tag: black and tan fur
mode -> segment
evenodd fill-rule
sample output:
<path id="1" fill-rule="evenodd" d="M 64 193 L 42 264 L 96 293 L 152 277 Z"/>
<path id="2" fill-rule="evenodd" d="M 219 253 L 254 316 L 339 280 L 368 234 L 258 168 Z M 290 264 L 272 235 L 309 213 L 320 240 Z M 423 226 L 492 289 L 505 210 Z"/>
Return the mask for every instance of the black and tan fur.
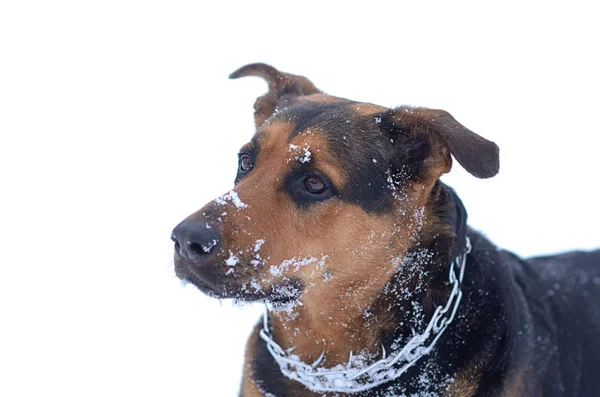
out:
<path id="1" fill-rule="evenodd" d="M 466 212 L 456 193 L 438 179 L 451 170 L 453 158 L 475 177 L 488 178 L 499 172 L 498 146 L 465 128 L 445 111 L 402 106 L 392 109 L 325 95 L 304 77 L 283 73 L 265 64 L 251 64 L 237 70 L 230 77 L 259 76 L 268 81 L 270 91 L 255 102 L 256 135 L 241 150 L 235 193 L 213 200 L 174 229 L 176 274 L 211 296 L 270 303 L 269 321 L 276 341 L 284 348 L 295 346 L 295 352 L 304 362 L 312 362 L 325 350 L 324 367 L 345 363 L 351 351 L 377 360 L 382 345 L 392 352 L 394 340 L 407 340 L 412 328 L 421 329 L 438 305 L 444 304 L 449 294 L 448 265 L 463 249 L 468 235 L 474 248 L 468 256 L 463 291 L 464 295 L 456 317 L 437 344 L 435 350 L 398 379 L 355 396 L 599 396 L 600 378 L 596 374 L 600 365 L 600 252 L 576 252 L 553 257 L 524 260 L 498 248 L 466 225 Z M 317 396 L 299 383 L 283 376 L 258 335 L 259 323 L 248 341 L 241 391 L 241 396 Z"/>

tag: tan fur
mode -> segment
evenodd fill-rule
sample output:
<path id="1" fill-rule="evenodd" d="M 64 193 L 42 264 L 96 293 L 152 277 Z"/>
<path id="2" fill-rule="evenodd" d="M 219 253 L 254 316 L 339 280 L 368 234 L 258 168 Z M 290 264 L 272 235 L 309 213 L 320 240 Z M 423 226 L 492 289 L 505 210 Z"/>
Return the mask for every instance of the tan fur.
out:
<path id="1" fill-rule="evenodd" d="M 533 383 L 531 382 L 526 370 L 523 367 L 522 369 L 513 373 L 507 377 L 503 390 L 501 395 L 505 397 L 542 397 L 542 392 L 540 388 L 536 389 L 540 391 L 534 393 L 532 391 L 535 387 Z"/>
<path id="2" fill-rule="evenodd" d="M 442 397 L 473 397 L 477 391 L 482 369 L 485 363 L 483 360 L 473 360 L 468 366 L 455 377 L 453 382 L 444 393 Z"/>
<path id="3" fill-rule="evenodd" d="M 388 243 L 394 244 L 397 252 L 404 252 L 408 247 L 408 238 L 405 234 L 394 235 L 393 222 L 387 217 L 367 217 L 360 208 L 351 205 L 339 203 L 334 207 L 338 214 L 344 214 L 336 218 L 323 216 L 321 220 L 323 224 L 336 230 L 337 238 L 332 241 L 321 241 L 320 251 L 327 253 L 328 257 L 323 268 L 309 266 L 299 269 L 297 274 L 309 285 L 300 300 L 301 304 L 295 310 L 295 316 L 290 316 L 286 312 L 272 314 L 275 337 L 286 347 L 296 346 L 296 351 L 306 361 L 315 360 L 326 345 L 327 354 L 326 358 L 328 365 L 335 365 L 347 361 L 350 351 L 356 353 L 360 351 L 360 347 L 369 346 L 375 352 L 379 347 L 378 342 L 365 325 L 364 311 L 372 302 L 396 269 L 392 266 L 381 266 L 380 263 L 391 263 L 392 257 L 383 257 L 389 252 L 383 248 Z M 385 240 L 369 240 L 373 233 L 388 236 Z M 361 250 L 360 260 L 355 260 L 356 253 Z M 354 291 L 352 295 L 347 294 L 349 290 Z M 321 341 L 318 346 L 314 341 Z"/>

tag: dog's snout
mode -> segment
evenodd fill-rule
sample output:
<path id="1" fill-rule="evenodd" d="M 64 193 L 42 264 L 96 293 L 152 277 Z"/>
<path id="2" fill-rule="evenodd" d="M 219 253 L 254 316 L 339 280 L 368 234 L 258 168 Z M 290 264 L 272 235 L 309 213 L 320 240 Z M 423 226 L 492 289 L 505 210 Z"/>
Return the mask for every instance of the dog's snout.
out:
<path id="1" fill-rule="evenodd" d="M 175 248 L 176 252 L 190 263 L 200 263 L 204 257 L 212 252 L 219 243 L 219 235 L 204 222 L 199 222 L 183 221 L 173 230 L 171 238 L 175 243 Z"/>

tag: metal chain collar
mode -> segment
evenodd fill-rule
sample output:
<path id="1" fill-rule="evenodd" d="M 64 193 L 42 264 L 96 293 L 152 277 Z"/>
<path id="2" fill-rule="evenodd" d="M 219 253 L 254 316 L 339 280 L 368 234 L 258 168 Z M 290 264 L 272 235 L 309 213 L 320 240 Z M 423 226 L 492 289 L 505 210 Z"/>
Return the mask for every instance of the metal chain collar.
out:
<path id="1" fill-rule="evenodd" d="M 286 377 L 299 382 L 314 392 L 340 392 L 351 393 L 364 391 L 399 377 L 425 355 L 429 354 L 442 334 L 453 320 L 462 297 L 461 286 L 464 274 L 467 256 L 471 250 L 470 240 L 466 236 L 466 246 L 465 251 L 450 263 L 449 278 L 452 289 L 446 305 L 437 307 L 427 327 L 423 333 L 417 334 L 414 330 L 411 338 L 402 349 L 388 357 L 382 345 L 383 358 L 364 368 L 352 368 L 352 351 L 348 362 L 344 369 L 317 367 L 326 352 L 322 352 L 316 362 L 311 365 L 302 362 L 297 355 L 291 354 L 294 348 L 284 350 L 275 342 L 269 329 L 267 311 L 263 317 L 263 328 L 258 332 L 262 339 L 266 342 L 268 350 L 279 365 L 281 371 Z"/>

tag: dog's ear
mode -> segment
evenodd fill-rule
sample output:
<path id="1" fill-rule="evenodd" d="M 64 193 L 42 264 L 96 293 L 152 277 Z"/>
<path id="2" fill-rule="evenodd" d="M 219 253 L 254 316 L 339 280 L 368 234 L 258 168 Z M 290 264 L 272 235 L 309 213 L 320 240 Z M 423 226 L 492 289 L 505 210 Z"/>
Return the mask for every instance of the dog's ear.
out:
<path id="1" fill-rule="evenodd" d="M 401 106 L 393 110 L 394 124 L 402 131 L 411 131 L 411 135 L 416 136 L 428 135 L 431 146 L 432 156 L 442 157 L 433 160 L 438 166 L 440 174 L 449 171 L 451 166 L 450 154 L 461 164 L 466 171 L 479 178 L 491 178 L 499 172 L 499 149 L 496 144 L 476 134 L 465 127 L 446 111 L 441 110 Z"/>
<path id="2" fill-rule="evenodd" d="M 291 97 L 309 95 L 321 92 L 305 77 L 281 72 L 269 65 L 261 63 L 255 63 L 244 66 L 232 73 L 229 77 L 232 79 L 248 76 L 255 76 L 263 78 L 268 84 L 268 92 L 257 99 L 254 106 L 255 110 L 254 114 L 256 128 L 260 127 L 275 111 L 279 100 L 291 99 Z"/>

